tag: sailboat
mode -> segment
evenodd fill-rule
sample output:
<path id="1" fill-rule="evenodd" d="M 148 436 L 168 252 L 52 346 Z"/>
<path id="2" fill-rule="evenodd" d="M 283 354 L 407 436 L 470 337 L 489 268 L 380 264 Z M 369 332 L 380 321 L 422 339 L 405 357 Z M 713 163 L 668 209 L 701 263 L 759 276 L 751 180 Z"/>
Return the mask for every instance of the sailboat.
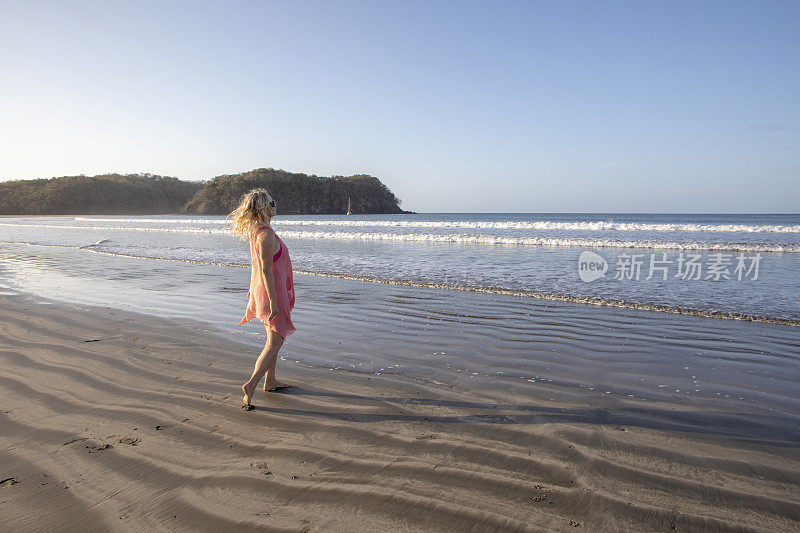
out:
<path id="1" fill-rule="evenodd" d="M 346 215 L 351 215 L 351 199 L 352 198 L 348 197 L 348 205 Z"/>

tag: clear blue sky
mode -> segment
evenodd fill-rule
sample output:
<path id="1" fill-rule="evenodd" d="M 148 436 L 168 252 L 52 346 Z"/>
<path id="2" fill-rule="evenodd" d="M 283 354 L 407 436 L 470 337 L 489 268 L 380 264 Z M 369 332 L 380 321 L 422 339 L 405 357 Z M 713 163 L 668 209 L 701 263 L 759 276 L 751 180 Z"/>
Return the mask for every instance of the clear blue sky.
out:
<path id="1" fill-rule="evenodd" d="M 275 2 L 128 1 L 56 2 L 4 0 L 0 6 L 0 180 L 115 172 L 149 172 L 196 180 L 268 166 L 319 175 L 368 173 L 379 177 L 414 211 L 800 212 L 800 1 L 580 2 L 293 1 Z"/>

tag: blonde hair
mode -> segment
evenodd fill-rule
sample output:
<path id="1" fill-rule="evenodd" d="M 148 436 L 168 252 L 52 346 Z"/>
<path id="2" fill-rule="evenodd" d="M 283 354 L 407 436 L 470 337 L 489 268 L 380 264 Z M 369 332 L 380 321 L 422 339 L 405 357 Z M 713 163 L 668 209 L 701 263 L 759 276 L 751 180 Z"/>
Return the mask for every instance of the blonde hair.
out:
<path id="1" fill-rule="evenodd" d="M 238 207 L 228 215 L 229 222 L 227 228 L 242 239 L 247 238 L 255 224 L 259 223 L 270 224 L 271 218 L 276 215 L 276 206 L 274 201 L 267 191 L 261 188 L 251 190 L 251 191 L 243 195 Z"/>

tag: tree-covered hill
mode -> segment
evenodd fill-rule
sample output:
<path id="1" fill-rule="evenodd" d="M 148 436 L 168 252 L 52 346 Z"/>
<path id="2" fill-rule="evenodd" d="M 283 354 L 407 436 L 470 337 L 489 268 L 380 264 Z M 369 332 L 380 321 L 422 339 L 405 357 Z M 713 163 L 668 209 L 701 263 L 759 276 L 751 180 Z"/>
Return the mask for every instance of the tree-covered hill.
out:
<path id="1" fill-rule="evenodd" d="M 108 174 L 95 176 L 67 176 L 48 179 L 20 180 L 0 182 L 0 214 L 7 215 L 102 214 L 162 214 L 179 213 L 187 202 L 204 185 L 200 182 L 183 181 L 176 178 L 145 174 Z"/>
<path id="2" fill-rule="evenodd" d="M 353 214 L 376 213 L 402 213 L 399 199 L 377 178 L 365 175 L 322 177 L 267 168 L 255 170 L 239 174 L 218 176 L 207 182 L 204 186 L 186 206 L 185 212 L 212 215 L 227 214 L 235 208 L 242 195 L 253 188 L 264 187 L 276 201 L 279 214 L 346 214 L 349 197 Z"/>
<path id="3" fill-rule="evenodd" d="M 191 213 L 223 216 L 233 210 L 244 193 L 256 187 L 266 188 L 275 199 L 280 214 L 326 214 L 345 213 L 350 198 L 352 213 L 402 213 L 399 199 L 377 178 L 365 175 L 324 177 L 289 172 L 269 168 L 250 171 L 240 174 L 219 176 L 207 182 L 180 180 L 176 178 L 147 174 L 110 174 L 94 176 L 66 176 L 57 178 L 0 182 L 0 215 L 41 215 L 78 214 L 135 215 Z"/>

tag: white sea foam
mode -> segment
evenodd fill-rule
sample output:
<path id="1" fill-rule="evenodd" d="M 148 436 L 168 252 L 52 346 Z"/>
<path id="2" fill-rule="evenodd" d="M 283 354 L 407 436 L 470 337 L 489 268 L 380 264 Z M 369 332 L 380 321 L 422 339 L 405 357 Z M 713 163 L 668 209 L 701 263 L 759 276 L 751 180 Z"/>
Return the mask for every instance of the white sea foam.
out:
<path id="1" fill-rule="evenodd" d="M 685 232 L 740 233 L 800 233 L 800 225 L 715 224 L 689 223 L 665 223 L 619 222 L 604 220 L 576 222 L 542 221 L 428 221 L 406 220 L 370 220 L 292 219 L 278 218 L 272 222 L 277 226 L 365 227 L 468 229 L 500 229 L 554 231 L 558 230 L 569 231 Z M 184 218 L 166 219 L 74 217 L 75 221 L 85 221 L 119 223 L 176 224 L 197 224 L 220 225 L 226 224 L 226 220 L 218 218 L 202 218 L 194 219 Z"/>
<path id="2" fill-rule="evenodd" d="M 148 218 L 141 217 L 137 218 L 100 217 L 73 217 L 73 220 L 78 221 L 100 222 L 117 223 L 137 223 L 170 224 L 213 224 L 220 225 L 227 224 L 228 220 L 217 218 L 204 218 L 192 219 L 188 218 L 172 219 Z"/>
<path id="3" fill-rule="evenodd" d="M 758 253 L 800 253 L 800 244 L 791 243 L 684 241 L 676 241 L 641 239 L 582 238 L 560 237 L 520 237 L 496 235 L 453 233 L 395 233 L 289 230 L 280 230 L 280 236 L 286 238 L 324 240 L 336 240 L 446 244 L 493 245 L 598 248 L 616 248 L 703 251 L 720 251 Z M 225 235 L 229 233 L 222 228 L 176 227 L 167 228 L 123 226 L 69 226 L 65 225 L 0 223 L 0 226 L 9 226 L 107 231 L 126 231 L 168 233 L 209 234 Z"/>
<path id="4" fill-rule="evenodd" d="M 165 228 L 155 227 L 127 226 L 121 225 L 117 226 L 113 225 L 94 226 L 49 224 L 38 224 L 34 223 L 28 224 L 8 223 L 0 222 L 0 226 L 11 226 L 23 228 L 36 228 L 59 229 L 110 231 L 158 232 L 175 233 L 199 233 L 230 234 L 226 230 L 219 228 L 204 228 L 192 226 L 182 227 L 169 227 Z M 142 222 L 138 220 L 135 222 Z"/>
<path id="5" fill-rule="evenodd" d="M 713 251 L 768 252 L 800 253 L 800 244 L 713 242 L 683 241 L 634 240 L 618 239 L 570 238 L 525 237 L 466 234 L 389 233 L 348 232 L 299 231 L 281 230 L 280 235 L 287 238 L 349 240 L 401 242 L 470 244 L 485 245 L 505 245 L 528 246 L 613 248 L 654 249 Z"/>
<path id="6" fill-rule="evenodd" d="M 580 231 L 594 231 L 699 232 L 753 233 L 800 233 L 800 225 L 761 225 L 739 224 L 654 223 L 600 221 L 572 222 L 537 221 L 406 221 L 316 220 L 298 220 L 284 219 L 274 221 L 275 225 L 298 226 L 387 227 L 410 228 L 501 229 L 551 231 L 555 230 Z"/>

